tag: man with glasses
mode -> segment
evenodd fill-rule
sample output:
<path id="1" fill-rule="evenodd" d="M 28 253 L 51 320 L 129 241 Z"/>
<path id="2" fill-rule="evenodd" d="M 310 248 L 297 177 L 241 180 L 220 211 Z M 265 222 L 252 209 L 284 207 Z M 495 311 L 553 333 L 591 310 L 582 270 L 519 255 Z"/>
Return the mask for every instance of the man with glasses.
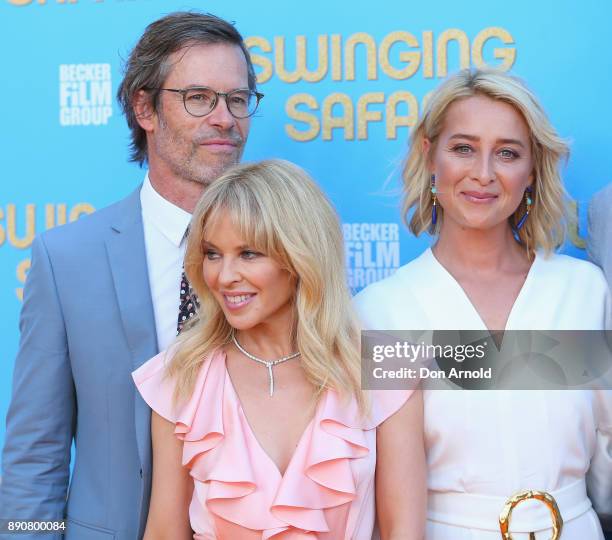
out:
<path id="1" fill-rule="evenodd" d="M 196 307 L 181 269 L 189 217 L 205 187 L 241 158 L 252 117 L 263 95 L 256 92 L 254 70 L 241 36 L 233 26 L 216 16 L 185 12 L 171 14 L 149 25 L 129 57 L 118 95 L 132 133 L 132 160 L 149 166 L 142 186 L 124 200 L 73 223 L 42 233 L 32 245 L 32 264 L 26 284 L 21 319 L 21 342 L 15 368 L 12 399 L 8 413 L 0 502 L 0 518 L 15 520 L 67 520 L 65 526 L 44 538 L 133 540 L 142 537 L 147 515 L 151 483 L 150 410 L 134 390 L 130 373 L 160 350 L 166 349 Z M 72 440 L 76 447 L 74 468 L 68 492 Z"/>

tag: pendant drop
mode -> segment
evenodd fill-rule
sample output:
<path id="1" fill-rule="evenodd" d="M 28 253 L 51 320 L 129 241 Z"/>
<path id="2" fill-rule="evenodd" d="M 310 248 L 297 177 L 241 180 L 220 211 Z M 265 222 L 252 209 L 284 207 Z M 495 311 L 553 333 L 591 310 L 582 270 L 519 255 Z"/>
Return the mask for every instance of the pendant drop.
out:
<path id="1" fill-rule="evenodd" d="M 272 363 L 268 363 L 267 366 L 269 375 L 270 385 L 270 397 L 274 396 L 273 395 L 274 389 L 274 382 L 272 368 Z"/>

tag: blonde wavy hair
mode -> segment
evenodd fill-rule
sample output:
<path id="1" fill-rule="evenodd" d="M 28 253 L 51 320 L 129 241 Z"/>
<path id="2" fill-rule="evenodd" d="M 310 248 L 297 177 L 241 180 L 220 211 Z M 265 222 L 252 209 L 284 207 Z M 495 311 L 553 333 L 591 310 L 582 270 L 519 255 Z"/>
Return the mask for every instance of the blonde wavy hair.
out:
<path id="1" fill-rule="evenodd" d="M 230 343 L 233 329 L 227 321 L 221 308 L 204 281 L 202 269 L 206 261 L 203 245 L 208 232 L 226 211 L 248 245 L 272 258 L 291 274 L 297 284 L 293 301 L 294 317 L 293 337 L 301 356 L 301 364 L 314 390 L 316 400 L 326 388 L 334 389 L 345 398 L 354 397 L 363 413 L 366 405 L 360 382 L 359 328 L 353 311 L 345 274 L 343 240 L 338 218 L 330 203 L 312 179 L 299 167 L 283 160 L 270 160 L 233 167 L 208 187 L 197 205 L 192 218 L 184 265 L 185 272 L 200 301 L 199 312 L 177 339 L 166 375 L 176 378 L 175 401 L 180 401 L 192 393 L 198 372 L 211 352 Z"/>
<path id="2" fill-rule="evenodd" d="M 530 132 L 532 156 L 534 161 L 532 195 L 533 204 L 528 218 L 518 234 L 530 258 L 539 247 L 549 254 L 563 243 L 568 216 L 566 195 L 559 172 L 560 161 L 570 156 L 567 143 L 559 137 L 534 95 L 519 78 L 497 70 L 475 70 L 465 69 L 450 77 L 437 88 L 431 96 L 422 115 L 411 136 L 411 146 L 403 168 L 404 198 L 402 208 L 403 220 L 416 237 L 426 230 L 435 234 L 439 233 L 444 213 L 439 204 L 437 225 L 432 224 L 432 200 L 430 186 L 429 154 L 425 153 L 423 148 L 424 138 L 431 142 L 431 153 L 443 128 L 446 112 L 451 104 L 460 99 L 481 95 L 510 104 L 523 116 Z M 526 210 L 522 202 L 509 219 L 510 226 L 515 227 Z M 409 220 L 409 212 L 413 209 L 413 214 Z"/>

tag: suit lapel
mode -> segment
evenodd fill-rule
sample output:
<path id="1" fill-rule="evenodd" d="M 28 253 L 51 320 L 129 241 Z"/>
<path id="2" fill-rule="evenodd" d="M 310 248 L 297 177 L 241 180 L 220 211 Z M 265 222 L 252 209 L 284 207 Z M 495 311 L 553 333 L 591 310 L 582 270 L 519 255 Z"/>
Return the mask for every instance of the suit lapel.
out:
<path id="1" fill-rule="evenodd" d="M 124 201 L 125 205 L 121 210 L 117 219 L 111 226 L 111 231 L 106 243 L 122 324 L 124 328 L 127 342 L 131 352 L 133 369 L 137 368 L 157 353 L 157 340 L 148 274 L 140 201 L 139 189 Z"/>
<path id="2" fill-rule="evenodd" d="M 111 226 L 106 243 L 107 252 L 122 324 L 131 355 L 132 369 L 137 368 L 157 353 L 157 340 L 148 274 L 140 200 L 140 188 L 133 193 L 118 208 L 117 216 Z M 136 438 L 140 460 L 145 474 L 149 474 L 151 457 L 150 432 L 150 409 L 135 390 L 135 422 Z"/>

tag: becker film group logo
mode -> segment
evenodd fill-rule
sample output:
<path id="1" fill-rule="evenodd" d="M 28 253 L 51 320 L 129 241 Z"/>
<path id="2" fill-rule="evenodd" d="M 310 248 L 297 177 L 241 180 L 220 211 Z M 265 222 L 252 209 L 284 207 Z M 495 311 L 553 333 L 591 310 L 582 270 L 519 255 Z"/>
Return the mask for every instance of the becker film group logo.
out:
<path id="1" fill-rule="evenodd" d="M 61 126 L 93 126 L 106 125 L 112 114 L 112 100 L 111 65 L 107 63 L 97 63 L 95 64 L 60 64 L 59 69 L 59 93 L 60 111 L 59 118 Z"/>
<path id="2" fill-rule="evenodd" d="M 395 223 L 343 223 L 343 230 L 349 287 L 356 292 L 368 285 L 391 275 L 399 268 L 400 258 L 399 225 Z"/>

